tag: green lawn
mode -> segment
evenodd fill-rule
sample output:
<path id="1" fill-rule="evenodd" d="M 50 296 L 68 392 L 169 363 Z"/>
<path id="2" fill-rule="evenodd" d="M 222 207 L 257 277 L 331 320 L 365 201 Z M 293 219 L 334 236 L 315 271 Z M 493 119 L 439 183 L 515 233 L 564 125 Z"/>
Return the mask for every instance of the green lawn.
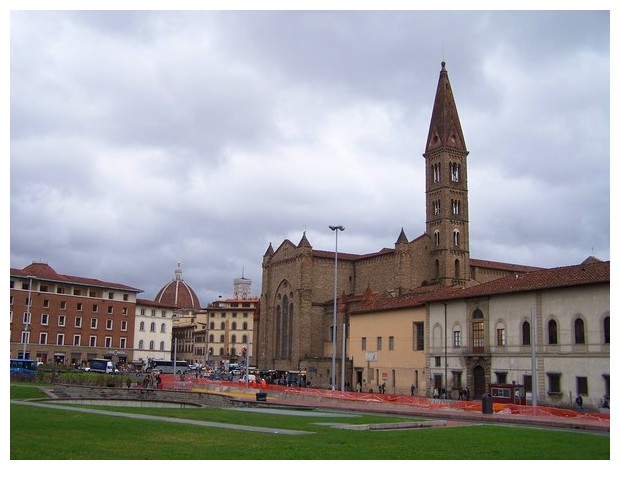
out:
<path id="1" fill-rule="evenodd" d="M 91 414 L 16 405 L 10 405 L 10 459 L 160 459 L 164 460 L 201 459 L 233 460 L 250 458 L 275 460 L 296 459 L 342 460 L 419 459 L 434 460 L 533 459 L 610 459 L 610 436 L 567 431 L 555 431 L 509 426 L 474 426 L 383 431 L 356 431 L 335 429 L 317 423 L 337 422 L 362 424 L 397 421 L 413 421 L 410 417 L 367 415 L 343 418 L 331 418 L 291 416 L 207 408 L 171 409 L 149 408 L 116 408 L 112 410 L 160 416 L 190 418 L 204 421 L 250 425 L 307 431 L 313 433 L 295 436 L 250 432 Z M 35 387 L 11 386 L 11 399 L 32 398 L 41 394 Z M 35 439 L 54 439 L 49 442 Z"/>

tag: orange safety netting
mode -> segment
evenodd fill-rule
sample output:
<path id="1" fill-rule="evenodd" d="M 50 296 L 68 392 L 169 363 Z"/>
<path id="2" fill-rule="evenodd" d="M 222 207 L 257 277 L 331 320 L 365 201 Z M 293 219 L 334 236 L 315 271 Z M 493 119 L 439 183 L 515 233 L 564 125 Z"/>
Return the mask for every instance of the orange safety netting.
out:
<path id="1" fill-rule="evenodd" d="M 412 406 L 417 408 L 430 409 L 446 409 L 466 411 L 481 412 L 481 400 L 448 400 L 414 396 L 383 394 L 364 392 L 356 392 L 310 388 L 288 387 L 280 385 L 266 384 L 259 385 L 255 382 L 250 382 L 249 387 L 268 391 L 279 392 L 288 396 L 320 397 L 372 403 L 388 403 L 394 405 Z M 610 414 L 591 412 L 581 412 L 570 409 L 548 406 L 536 406 L 499 403 L 493 403 L 493 413 L 503 414 L 573 418 L 579 417 L 590 420 L 610 421 Z M 190 390 L 195 387 L 206 387 L 210 385 L 231 386 L 245 387 L 245 382 L 218 381 L 191 377 L 183 381 L 175 381 L 173 375 L 162 375 L 163 384 L 164 388 Z"/>

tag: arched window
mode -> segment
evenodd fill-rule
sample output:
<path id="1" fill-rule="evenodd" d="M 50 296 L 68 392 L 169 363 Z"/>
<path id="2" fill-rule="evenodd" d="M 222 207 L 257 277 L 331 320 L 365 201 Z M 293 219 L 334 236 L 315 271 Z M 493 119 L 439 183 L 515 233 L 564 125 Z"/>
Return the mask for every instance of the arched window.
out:
<path id="1" fill-rule="evenodd" d="M 230 352 L 231 356 L 235 356 L 236 354 L 236 348 L 232 347 Z"/>
<path id="2" fill-rule="evenodd" d="M 475 319 L 482 319 L 484 318 L 484 314 L 483 313 L 480 309 L 476 308 L 472 313 L 472 318 Z"/>
<path id="3" fill-rule="evenodd" d="M 161 324 L 160 333 L 166 333 L 166 324 L 164 323 Z"/>
<path id="4" fill-rule="evenodd" d="M 222 356 L 224 355 L 224 349 L 222 346 L 219 350 L 219 355 Z"/>
<path id="5" fill-rule="evenodd" d="M 237 324 L 236 322 L 232 322 L 231 330 L 232 328 L 232 330 L 236 330 L 237 328 Z"/>
<path id="6" fill-rule="evenodd" d="M 221 322 L 220 328 L 221 330 L 225 330 L 225 322 Z"/>
<path id="7" fill-rule="evenodd" d="M 243 335 L 242 338 L 242 342 L 245 344 L 247 344 L 248 339 L 247 335 Z"/>
<path id="8" fill-rule="evenodd" d="M 236 335 L 232 335 L 231 338 L 231 342 L 232 344 L 236 344 Z"/>
<path id="9" fill-rule="evenodd" d="M 457 279 L 459 279 L 461 277 L 460 270 L 460 262 L 457 258 L 454 263 L 455 277 Z"/>
<path id="10" fill-rule="evenodd" d="M 165 349 L 165 345 L 164 341 L 161 341 L 160 344 L 160 351 L 164 351 Z"/>
<path id="11" fill-rule="evenodd" d="M 156 332 L 156 326 L 155 322 L 151 322 L 150 327 L 150 332 Z"/>
<path id="12" fill-rule="evenodd" d="M 531 339 L 530 324 L 528 321 L 524 321 L 522 325 L 522 345 L 531 345 Z"/>
<path id="13" fill-rule="evenodd" d="M 154 350 L 154 342 L 152 339 L 149 343 L 149 348 L 150 350 Z"/>
<path id="14" fill-rule="evenodd" d="M 556 321 L 552 319 L 552 320 L 549 321 L 548 326 L 548 343 L 551 345 L 557 345 L 558 341 L 557 330 L 557 325 Z"/>
<path id="15" fill-rule="evenodd" d="M 585 331 L 584 322 L 581 318 L 577 318 L 574 322 L 575 340 L 575 344 L 585 344 Z"/>
<path id="16" fill-rule="evenodd" d="M 437 229 L 434 233 L 435 246 L 440 246 L 440 233 Z"/>
<path id="17" fill-rule="evenodd" d="M 138 348 L 141 350 L 144 349 L 144 340 L 139 340 Z"/>
<path id="18" fill-rule="evenodd" d="M 458 246 L 460 242 L 460 233 L 458 230 L 454 230 L 453 233 L 453 242 L 454 246 Z"/>
<path id="19" fill-rule="evenodd" d="M 144 331 L 145 329 L 145 323 L 146 322 L 142 321 L 140 323 L 139 329 L 140 331 Z"/>
<path id="20" fill-rule="evenodd" d="M 211 334 L 209 336 L 209 342 L 214 342 L 214 336 L 215 335 Z"/>
<path id="21" fill-rule="evenodd" d="M 222 335 L 220 337 L 220 343 L 224 343 L 225 341 L 225 337 L 226 336 Z"/>
<path id="22" fill-rule="evenodd" d="M 214 330 L 215 329 L 215 325 L 214 322 L 210 322 L 210 330 Z"/>
<path id="23" fill-rule="evenodd" d="M 248 324 L 247 322 L 243 322 L 243 330 L 247 330 L 248 328 Z"/>

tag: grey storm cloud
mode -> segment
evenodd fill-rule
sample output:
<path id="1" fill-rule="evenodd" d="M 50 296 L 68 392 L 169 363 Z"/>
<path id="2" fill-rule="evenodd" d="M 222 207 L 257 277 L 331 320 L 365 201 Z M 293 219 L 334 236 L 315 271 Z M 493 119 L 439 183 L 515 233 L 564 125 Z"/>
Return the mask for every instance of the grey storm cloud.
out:
<path id="1" fill-rule="evenodd" d="M 337 222 L 347 227 L 339 239 L 339 251 L 368 254 L 393 245 L 403 227 L 410 240 L 425 232 L 424 149 L 441 61 L 446 62 L 469 152 L 471 257 L 540 266 L 575 265 L 590 255 L 610 258 L 610 13 L 606 11 L 102 11 L 23 11 L 10 12 L 10 267 L 23 268 L 35 259 L 47 262 L 59 272 L 122 283 L 144 290 L 144 298 L 152 298 L 173 275 L 177 261 L 203 304 L 231 293 L 233 279 L 243 275 L 253 280 L 253 294 L 260 294 L 262 256 L 271 242 L 276 249 L 286 237 L 297 244 L 304 232 L 316 249 L 332 250 L 334 238 L 327 225 Z"/>

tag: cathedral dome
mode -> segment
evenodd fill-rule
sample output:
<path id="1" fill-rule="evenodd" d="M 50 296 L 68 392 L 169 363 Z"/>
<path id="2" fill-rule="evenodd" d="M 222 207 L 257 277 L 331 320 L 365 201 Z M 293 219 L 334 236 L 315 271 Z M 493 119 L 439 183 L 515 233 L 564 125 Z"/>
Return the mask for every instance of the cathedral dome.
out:
<path id="1" fill-rule="evenodd" d="M 191 310 L 195 311 L 200 309 L 200 303 L 198 297 L 194 291 L 182 278 L 182 271 L 179 263 L 176 268 L 174 278 L 163 287 L 156 296 L 154 301 L 174 306 L 178 309 L 185 310 Z"/>

